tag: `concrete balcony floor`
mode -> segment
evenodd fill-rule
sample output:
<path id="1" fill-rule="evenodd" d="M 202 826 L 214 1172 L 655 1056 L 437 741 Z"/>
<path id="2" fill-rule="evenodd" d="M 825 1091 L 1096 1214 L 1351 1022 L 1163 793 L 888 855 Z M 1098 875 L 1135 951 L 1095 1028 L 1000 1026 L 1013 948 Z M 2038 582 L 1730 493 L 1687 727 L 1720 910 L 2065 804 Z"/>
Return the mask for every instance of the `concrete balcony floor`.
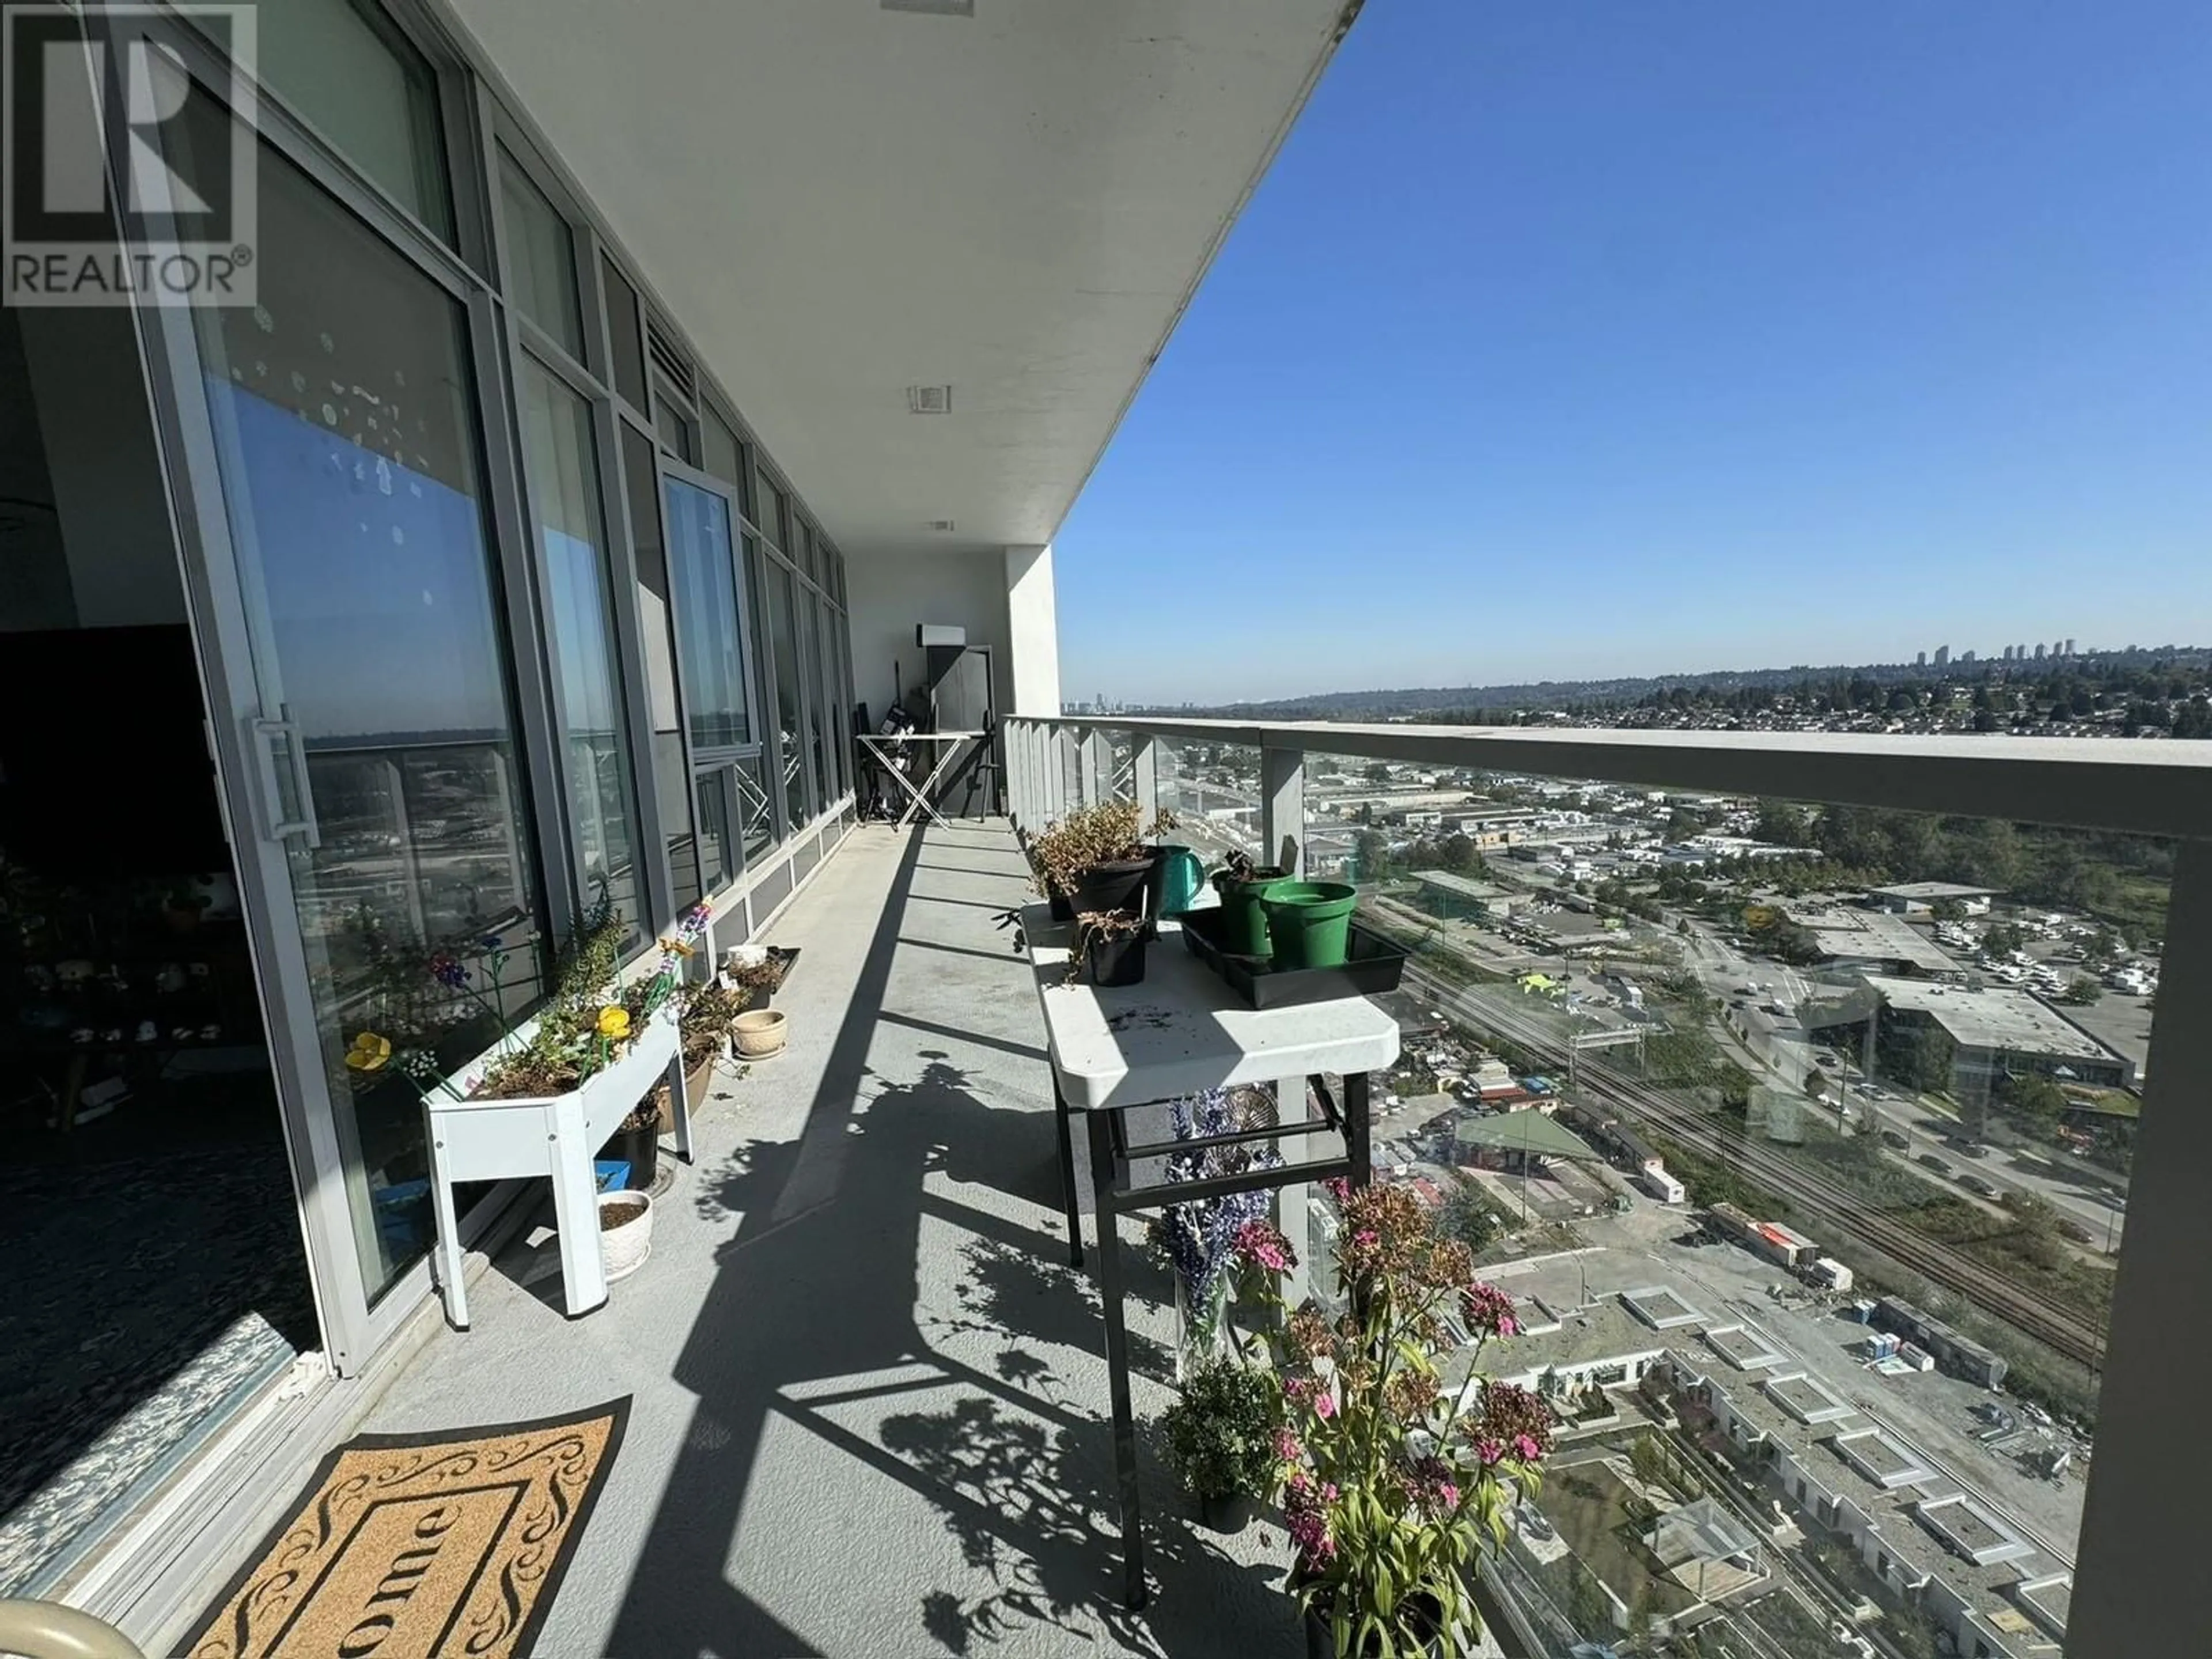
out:
<path id="1" fill-rule="evenodd" d="M 1292 1655 L 1303 1640 L 1280 1587 L 1287 1557 L 1281 1529 L 1262 1522 L 1229 1540 L 1202 1530 L 1147 1446 L 1144 1472 L 1155 1600 L 1142 1613 L 1121 1607 L 1106 1376 L 1096 1286 L 1066 1266 L 1042 1032 L 1029 972 L 996 918 L 1025 897 L 1023 860 L 1004 826 L 965 824 L 912 835 L 863 825 L 793 905 L 772 937 L 805 952 L 778 1003 L 793 1018 L 787 1053 L 718 1085 L 697 1124 L 699 1156 L 657 1207 L 653 1259 L 599 1310 L 573 1322 L 561 1316 L 556 1252 L 527 1232 L 471 1289 L 472 1330 L 441 1333 L 393 1383 L 364 1426 L 370 1431 L 440 1430 L 546 1415 L 632 1396 L 629 1433 L 538 1644 L 543 1654 L 886 1659 L 937 1654 Z M 1139 1419 L 1166 1405 L 1171 1326 L 1165 1278 L 1142 1258 L 1133 1227 L 1124 1233 Z"/>

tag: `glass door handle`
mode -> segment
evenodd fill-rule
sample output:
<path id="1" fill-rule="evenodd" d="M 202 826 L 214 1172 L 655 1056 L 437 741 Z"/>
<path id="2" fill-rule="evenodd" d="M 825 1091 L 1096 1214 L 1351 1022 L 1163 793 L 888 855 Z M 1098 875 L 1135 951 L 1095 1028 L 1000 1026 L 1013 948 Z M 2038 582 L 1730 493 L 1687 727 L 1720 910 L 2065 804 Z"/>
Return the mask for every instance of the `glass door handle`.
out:
<path id="1" fill-rule="evenodd" d="M 307 849 L 319 848 L 320 841 L 301 733 L 287 705 L 279 705 L 279 719 L 251 719 L 249 727 L 256 758 L 264 832 L 273 840 L 297 837 Z"/>

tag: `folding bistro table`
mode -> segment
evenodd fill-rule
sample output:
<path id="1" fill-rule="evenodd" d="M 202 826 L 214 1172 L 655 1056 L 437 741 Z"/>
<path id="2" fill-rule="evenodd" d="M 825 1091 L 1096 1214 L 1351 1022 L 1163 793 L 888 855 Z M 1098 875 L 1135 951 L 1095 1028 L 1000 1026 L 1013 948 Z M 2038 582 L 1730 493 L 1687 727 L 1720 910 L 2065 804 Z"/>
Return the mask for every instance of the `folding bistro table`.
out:
<path id="1" fill-rule="evenodd" d="M 952 764 L 963 741 L 985 739 L 987 733 L 978 731 L 923 732 L 904 732 L 888 738 L 869 733 L 856 734 L 857 741 L 867 749 L 886 773 L 897 781 L 911 799 L 894 826 L 903 830 L 920 811 L 939 828 L 948 827 L 929 802 L 928 794 Z M 885 744 L 928 743 L 943 744 L 941 754 L 919 787 L 908 775 L 898 757 L 886 752 Z"/>
<path id="2" fill-rule="evenodd" d="M 1072 1121 L 1085 1118 L 1100 1244 L 1098 1256 L 1128 1607 L 1144 1606 L 1146 1592 L 1116 1218 L 1126 1212 L 1246 1191 L 1274 1189 L 1340 1176 L 1361 1186 L 1370 1179 L 1369 1073 L 1394 1064 L 1400 1052 L 1400 1030 L 1394 1017 L 1364 996 L 1255 1011 L 1185 949 L 1176 924 L 1165 921 L 1148 951 L 1146 979 L 1126 988 L 1065 983 L 1074 925 L 1054 921 L 1042 902 L 1023 910 L 1023 927 L 1048 1034 L 1071 1263 L 1084 1265 Z M 1308 1117 L 1304 1102 L 1279 1101 L 1278 1124 L 1216 1135 L 1132 1144 L 1126 1114 L 1220 1086 L 1302 1082 L 1321 1113 Z M 1164 1158 L 1180 1152 L 1319 1134 L 1329 1137 L 1329 1155 L 1275 1168 L 1182 1182 L 1165 1179 Z M 1340 1104 L 1328 1084 L 1330 1074 L 1342 1079 Z"/>

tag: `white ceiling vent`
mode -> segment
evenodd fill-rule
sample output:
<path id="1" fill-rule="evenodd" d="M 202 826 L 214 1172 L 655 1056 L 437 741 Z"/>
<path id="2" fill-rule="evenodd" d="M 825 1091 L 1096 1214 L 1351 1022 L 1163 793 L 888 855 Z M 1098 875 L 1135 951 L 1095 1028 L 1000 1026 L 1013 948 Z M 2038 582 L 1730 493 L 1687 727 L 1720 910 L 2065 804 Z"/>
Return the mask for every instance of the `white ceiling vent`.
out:
<path id="1" fill-rule="evenodd" d="M 939 386 L 910 386 L 907 390 L 909 410 L 913 414 L 944 414 L 951 412 L 952 387 L 948 384 Z"/>
<path id="2" fill-rule="evenodd" d="M 927 528 L 936 532 L 951 532 L 956 529 L 956 524 L 954 520 L 947 519 L 927 521 Z"/>
<path id="3" fill-rule="evenodd" d="M 965 17 L 972 17 L 975 13 L 975 0 L 879 0 L 881 9 L 886 11 Z"/>

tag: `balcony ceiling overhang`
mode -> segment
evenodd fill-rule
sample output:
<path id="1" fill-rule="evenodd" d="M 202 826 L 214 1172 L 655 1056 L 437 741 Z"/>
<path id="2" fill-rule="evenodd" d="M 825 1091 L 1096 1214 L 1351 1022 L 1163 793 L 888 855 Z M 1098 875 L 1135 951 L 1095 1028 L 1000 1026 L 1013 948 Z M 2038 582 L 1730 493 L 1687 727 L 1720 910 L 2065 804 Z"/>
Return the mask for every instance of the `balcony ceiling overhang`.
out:
<path id="1" fill-rule="evenodd" d="M 964 16 L 957 0 L 449 0 L 489 63 L 842 549 L 858 555 L 969 550 L 1049 541 L 1358 3 L 1358 0 L 979 0 Z M 908 387 L 951 385 L 949 414 L 910 413 Z"/>

